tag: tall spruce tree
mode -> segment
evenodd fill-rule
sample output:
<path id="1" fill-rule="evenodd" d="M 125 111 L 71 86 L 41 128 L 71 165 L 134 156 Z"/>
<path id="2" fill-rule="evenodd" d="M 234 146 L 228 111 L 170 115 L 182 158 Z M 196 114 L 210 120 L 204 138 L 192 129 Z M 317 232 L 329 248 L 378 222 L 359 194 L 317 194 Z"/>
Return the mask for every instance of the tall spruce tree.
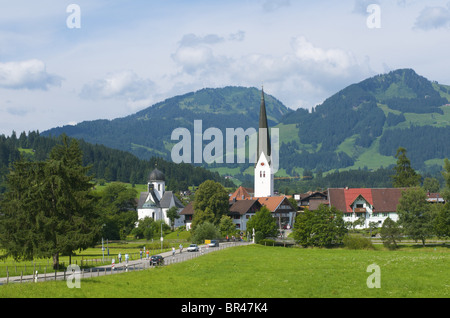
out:
<path id="1" fill-rule="evenodd" d="M 411 167 L 411 163 L 409 159 L 408 159 L 406 155 L 407 151 L 405 148 L 402 147 L 398 148 L 395 158 L 397 158 L 397 164 L 395 168 L 396 174 L 392 176 L 393 186 L 397 188 L 408 187 L 414 187 L 420 185 L 421 176 L 415 172 L 415 170 Z"/>
<path id="2" fill-rule="evenodd" d="M 91 193 L 92 189 L 91 177 L 87 175 L 89 168 L 82 166 L 82 153 L 76 140 L 72 140 L 69 145 L 68 138 L 63 138 L 63 143 L 52 149 L 49 159 L 43 162 L 32 162 L 21 160 L 15 163 L 7 178 L 7 190 L 1 203 L 0 243 L 6 252 L 6 256 L 11 255 L 15 260 L 53 257 L 53 265 L 55 269 L 59 267 L 59 255 L 72 255 L 73 251 L 90 247 L 98 238 L 99 229 L 98 216 L 95 207 L 95 200 Z"/>

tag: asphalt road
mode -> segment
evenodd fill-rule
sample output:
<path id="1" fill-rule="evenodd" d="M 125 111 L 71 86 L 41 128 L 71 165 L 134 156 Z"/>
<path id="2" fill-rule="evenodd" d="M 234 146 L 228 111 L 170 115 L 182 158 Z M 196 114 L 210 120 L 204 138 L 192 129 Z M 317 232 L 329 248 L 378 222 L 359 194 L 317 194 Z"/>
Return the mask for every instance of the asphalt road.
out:
<path id="1" fill-rule="evenodd" d="M 37 278 L 39 282 L 51 280 L 69 280 L 79 276 L 82 279 L 101 276 L 118 274 L 119 273 L 125 273 L 129 271 L 140 270 L 151 268 L 148 259 L 144 258 L 141 260 L 134 260 L 126 262 L 124 261 L 120 263 L 100 266 L 94 267 L 87 269 L 82 269 L 76 272 L 70 273 L 68 272 L 38 273 Z M 252 244 L 248 242 L 223 242 L 217 247 L 208 247 L 205 245 L 201 245 L 199 252 L 187 252 L 186 248 L 190 245 L 184 246 L 181 254 L 179 249 L 177 248 L 174 255 L 171 251 L 158 254 L 164 257 L 164 261 L 165 265 L 168 265 L 185 261 L 198 257 L 211 252 L 234 246 Z M 36 281 L 36 277 L 33 275 L 23 275 L 25 276 L 1 277 L 0 280 L 0 285 L 10 283 L 31 282 Z"/>

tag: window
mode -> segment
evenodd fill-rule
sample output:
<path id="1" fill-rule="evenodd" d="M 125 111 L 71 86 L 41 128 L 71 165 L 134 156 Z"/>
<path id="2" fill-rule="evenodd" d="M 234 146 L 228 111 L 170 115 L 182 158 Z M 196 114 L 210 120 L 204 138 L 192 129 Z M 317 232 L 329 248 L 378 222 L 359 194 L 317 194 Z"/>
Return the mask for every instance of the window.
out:
<path id="1" fill-rule="evenodd" d="M 263 177 L 265 178 L 265 170 L 263 173 Z"/>

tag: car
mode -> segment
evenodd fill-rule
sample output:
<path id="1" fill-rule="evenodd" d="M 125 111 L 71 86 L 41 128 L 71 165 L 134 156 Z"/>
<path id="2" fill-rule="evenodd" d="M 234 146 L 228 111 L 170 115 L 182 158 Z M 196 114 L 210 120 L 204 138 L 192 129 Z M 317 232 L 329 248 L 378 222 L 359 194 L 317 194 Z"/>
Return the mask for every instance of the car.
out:
<path id="1" fill-rule="evenodd" d="M 219 241 L 215 240 L 211 240 L 211 242 L 207 245 L 210 247 L 218 247 L 219 245 Z"/>
<path id="2" fill-rule="evenodd" d="M 152 255 L 150 258 L 150 265 L 152 266 L 159 265 L 163 265 L 164 263 L 164 258 L 160 255 Z"/>
<path id="3" fill-rule="evenodd" d="M 187 249 L 188 252 L 192 252 L 199 251 L 199 248 L 197 244 L 191 244 Z"/>

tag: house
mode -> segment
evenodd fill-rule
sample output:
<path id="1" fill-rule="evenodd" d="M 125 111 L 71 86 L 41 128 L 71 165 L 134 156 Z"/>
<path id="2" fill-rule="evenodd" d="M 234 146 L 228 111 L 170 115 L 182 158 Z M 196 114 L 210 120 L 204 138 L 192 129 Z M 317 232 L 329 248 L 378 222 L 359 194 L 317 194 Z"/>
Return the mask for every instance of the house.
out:
<path id="1" fill-rule="evenodd" d="M 328 196 L 329 206 L 332 206 L 344 213 L 344 221 L 353 222 L 360 218 L 364 218 L 364 222 L 362 226 L 357 226 L 357 228 L 368 228 L 370 222 L 376 222 L 380 227 L 384 221 L 388 217 L 395 221 L 398 221 L 397 206 L 402 195 L 404 189 L 396 188 L 328 188 Z"/>
<path id="2" fill-rule="evenodd" d="M 294 224 L 296 215 L 297 215 L 297 211 L 296 207 L 294 207 L 286 196 L 274 196 L 270 197 L 263 197 L 257 198 L 261 205 L 266 206 L 272 214 L 272 215 L 277 221 L 278 226 L 284 229 L 288 228 L 292 228 L 293 224 Z"/>
<path id="3" fill-rule="evenodd" d="M 230 206 L 228 215 L 233 221 L 236 226 L 236 228 L 242 231 L 246 231 L 246 224 L 249 219 L 262 207 L 258 200 L 254 199 L 237 200 L 233 199 L 234 200 L 230 200 Z M 193 202 L 190 202 L 180 213 L 183 217 L 185 224 L 187 230 L 190 230 L 193 218 L 195 211 L 193 206 Z"/>
<path id="4" fill-rule="evenodd" d="M 258 200 L 254 199 L 246 199 L 244 200 L 238 200 L 234 201 L 230 207 L 228 216 L 230 216 L 233 221 L 236 225 L 236 228 L 242 231 L 247 231 L 246 223 L 251 217 L 255 215 L 255 213 L 261 209 L 262 205 Z"/>
<path id="5" fill-rule="evenodd" d="M 180 216 L 182 216 L 183 220 L 185 226 L 188 231 L 190 230 L 194 213 L 194 211 L 193 202 L 189 202 L 180 213 Z"/>
<path id="6" fill-rule="evenodd" d="M 297 202 L 300 208 L 300 210 L 303 210 L 307 208 L 310 210 L 316 210 L 320 204 L 324 204 L 328 205 L 329 204 L 328 197 L 328 191 L 312 191 L 302 194 L 294 195 L 294 198 Z"/>
<path id="7" fill-rule="evenodd" d="M 179 214 L 183 208 L 184 210 L 184 206 L 180 201 L 173 193 L 172 191 L 165 191 L 165 175 L 156 168 L 149 174 L 148 185 L 148 191 L 144 192 L 141 192 L 137 207 L 138 217 L 139 220 L 149 217 L 156 221 L 157 220 L 164 220 L 166 224 L 171 224 L 169 219 L 167 216 L 167 212 L 171 207 L 176 207 Z M 176 227 L 184 225 L 184 218 L 182 217 L 175 219 L 174 227 Z"/>

